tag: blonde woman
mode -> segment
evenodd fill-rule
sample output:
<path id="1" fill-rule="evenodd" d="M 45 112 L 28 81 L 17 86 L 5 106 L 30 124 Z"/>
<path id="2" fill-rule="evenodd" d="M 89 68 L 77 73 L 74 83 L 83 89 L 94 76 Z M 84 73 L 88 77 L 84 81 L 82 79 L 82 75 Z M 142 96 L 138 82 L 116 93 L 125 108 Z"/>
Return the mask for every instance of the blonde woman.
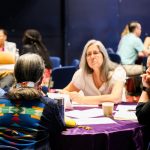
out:
<path id="1" fill-rule="evenodd" d="M 110 71 L 110 66 L 111 62 L 110 61 L 106 50 L 104 46 L 100 41 L 95 40 L 91 40 L 89 41 L 88 41 L 84 48 L 81 58 L 80 65 L 80 69 L 76 71 L 72 79 L 72 80 L 61 92 L 69 94 L 71 99 L 76 102 L 82 104 L 100 104 L 103 102 L 107 101 L 117 103 L 121 102 L 123 94 L 123 89 L 126 77 L 126 73 L 124 69 L 120 66 L 117 67 L 114 71 Z M 84 97 L 82 94 L 82 96 L 77 92 L 81 91 L 84 93 Z"/>

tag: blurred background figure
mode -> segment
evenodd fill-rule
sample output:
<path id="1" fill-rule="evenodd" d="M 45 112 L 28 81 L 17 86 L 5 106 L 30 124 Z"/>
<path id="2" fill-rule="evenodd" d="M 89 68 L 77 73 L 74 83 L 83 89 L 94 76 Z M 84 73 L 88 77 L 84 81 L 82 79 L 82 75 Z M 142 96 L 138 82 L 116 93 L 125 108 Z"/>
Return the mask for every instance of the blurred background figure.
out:
<path id="1" fill-rule="evenodd" d="M 24 33 L 22 41 L 23 45 L 23 46 L 20 52 L 20 55 L 22 55 L 26 53 L 35 53 L 39 55 L 43 58 L 45 65 L 45 69 L 43 78 L 42 83 L 42 85 L 49 86 L 50 78 L 51 74 L 52 64 L 49 58 L 50 55 L 49 54 L 48 50 L 44 44 L 42 40 L 42 36 L 40 32 L 34 29 L 27 29 Z"/>
<path id="2" fill-rule="evenodd" d="M 0 28 L 0 88 L 7 90 L 12 86 L 15 80 L 14 81 L 13 70 L 13 66 L 15 62 L 19 55 L 18 49 L 16 48 L 16 44 L 12 42 L 8 42 L 7 39 L 7 37 L 8 35 L 6 30 L 2 28 Z"/>
<path id="3" fill-rule="evenodd" d="M 15 58 L 18 54 L 18 49 L 16 47 L 16 43 L 12 42 L 8 42 L 7 39 L 7 35 L 8 37 L 7 31 L 4 29 L 0 28 L 0 51 L 7 52 L 5 51 L 10 52 L 14 55 Z"/>
<path id="4" fill-rule="evenodd" d="M 131 22 L 128 24 L 126 26 L 124 30 L 121 35 L 122 35 L 121 39 L 118 46 L 117 54 L 119 54 L 121 58 L 121 62 L 122 64 L 131 65 L 135 64 L 138 57 L 143 57 L 148 55 L 149 53 L 150 55 L 150 51 L 148 51 L 148 49 L 144 47 L 144 44 L 140 38 L 141 33 L 142 29 L 140 23 L 135 21 L 136 22 Z"/>

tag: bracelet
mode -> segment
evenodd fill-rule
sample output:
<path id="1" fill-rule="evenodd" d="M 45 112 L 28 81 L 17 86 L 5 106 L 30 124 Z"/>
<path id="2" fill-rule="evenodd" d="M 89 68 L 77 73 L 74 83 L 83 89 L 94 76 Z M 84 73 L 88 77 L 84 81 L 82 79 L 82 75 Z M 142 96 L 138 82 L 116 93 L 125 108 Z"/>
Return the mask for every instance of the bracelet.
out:
<path id="1" fill-rule="evenodd" d="M 150 88 L 144 87 L 143 86 L 142 91 L 144 91 L 150 93 Z"/>

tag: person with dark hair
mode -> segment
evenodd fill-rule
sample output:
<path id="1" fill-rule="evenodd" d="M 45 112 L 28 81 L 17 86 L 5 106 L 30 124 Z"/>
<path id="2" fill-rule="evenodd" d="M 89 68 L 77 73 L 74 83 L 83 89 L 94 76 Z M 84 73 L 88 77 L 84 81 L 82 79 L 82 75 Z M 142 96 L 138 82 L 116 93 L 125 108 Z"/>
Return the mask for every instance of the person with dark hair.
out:
<path id="1" fill-rule="evenodd" d="M 23 43 L 23 47 L 21 51 L 20 50 L 20 55 L 30 52 L 31 53 L 35 53 L 39 55 L 43 58 L 45 65 L 45 70 L 42 82 L 42 85 L 50 86 L 48 85 L 49 83 L 50 77 L 52 66 L 52 64 L 49 58 L 50 55 L 49 54 L 48 50 L 44 44 L 43 42 L 41 33 L 37 30 L 33 29 L 27 29 L 24 33 L 22 41 Z"/>
<path id="2" fill-rule="evenodd" d="M 147 125 L 146 126 L 147 133 L 149 133 L 150 125 L 150 56 L 148 56 L 147 61 L 147 68 L 146 73 L 145 73 L 141 75 L 142 79 L 142 84 L 143 86 L 141 95 L 136 108 L 136 115 L 139 123 L 143 125 Z M 146 150 L 150 150 L 150 138 L 148 135 L 149 141 L 149 143 L 147 148 L 146 149 Z"/>
<path id="3" fill-rule="evenodd" d="M 138 104 L 136 108 L 136 113 L 139 123 L 146 125 L 149 125 L 150 127 L 150 56 L 148 56 L 147 61 L 147 68 L 146 73 L 145 73 L 141 75 L 142 78 L 142 82 L 143 86 L 142 91 Z"/>
<path id="4" fill-rule="evenodd" d="M 43 96 L 41 92 L 40 87 L 45 66 L 43 59 L 39 55 L 29 53 L 31 54 L 25 54 L 20 56 L 15 64 L 14 73 L 16 80 L 16 84 L 2 97 L 0 97 L 0 138 L 0 149 L 14 148 L 15 150 L 28 149 L 38 150 L 40 149 L 47 150 L 51 150 L 49 139 L 52 136 L 58 134 L 65 129 L 64 119 L 59 107 L 57 101 Z"/>

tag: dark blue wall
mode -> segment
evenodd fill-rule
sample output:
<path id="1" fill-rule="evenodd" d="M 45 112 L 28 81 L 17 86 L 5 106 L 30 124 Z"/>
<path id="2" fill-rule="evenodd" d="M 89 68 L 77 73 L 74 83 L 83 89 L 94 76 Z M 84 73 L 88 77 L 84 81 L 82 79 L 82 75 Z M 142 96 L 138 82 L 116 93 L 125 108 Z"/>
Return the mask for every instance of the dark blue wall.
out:
<path id="1" fill-rule="evenodd" d="M 62 23 L 62 17 L 61 10 L 62 12 L 61 5 L 61 1 L 59 0 L 23 0 L 25 1 L 19 0 L 12 0 L 14 1 L 9 0 L 5 0 L 1 6 L 0 13 L 0 21 L 1 19 L 0 25 L 7 29 L 9 34 L 9 40 L 16 41 L 19 48 L 21 48 L 21 41 L 24 30 L 28 28 L 34 28 L 40 31 L 43 37 L 45 43 L 49 50 L 51 55 L 59 55 L 59 56 L 63 55 L 62 49 L 63 45 Z"/>
<path id="2" fill-rule="evenodd" d="M 148 0 L 130 0 L 132 1 L 126 0 L 75 0 L 77 1 L 71 0 L 66 0 L 66 16 L 66 35 L 65 46 L 66 52 L 65 50 L 66 58 L 66 63 L 68 63 L 75 57 L 80 58 L 81 53 L 83 48 L 88 39 L 94 38 L 102 41 L 107 48 L 110 47 L 114 49 L 115 51 L 117 50 L 117 46 L 120 39 L 120 35 L 123 29 L 127 23 L 133 20 L 135 20 L 139 21 L 142 25 L 143 31 L 142 38 L 143 40 L 146 35 L 149 35 L 150 31 L 150 18 L 149 11 L 150 1 Z"/>
<path id="3" fill-rule="evenodd" d="M 102 41 L 107 48 L 111 46 L 116 52 L 118 43 L 120 39 L 120 34 L 124 27 L 127 23 L 133 20 L 139 21 L 142 25 L 143 32 L 141 38 L 144 39 L 146 35 L 150 35 L 150 17 L 149 12 L 150 0 L 41 0 L 27 0 L 23 1 L 17 0 L 6 0 L 1 2 L 0 17 L 0 25 L 8 30 L 9 36 L 9 40 L 16 42 L 19 48 L 21 48 L 21 41 L 22 35 L 25 29 L 29 28 L 33 28 L 37 29 L 42 33 L 44 41 L 49 50 L 51 55 L 57 55 L 61 57 L 63 61 L 63 63 L 70 64 L 73 58 L 80 58 L 83 48 L 87 40 L 94 38 Z"/>

